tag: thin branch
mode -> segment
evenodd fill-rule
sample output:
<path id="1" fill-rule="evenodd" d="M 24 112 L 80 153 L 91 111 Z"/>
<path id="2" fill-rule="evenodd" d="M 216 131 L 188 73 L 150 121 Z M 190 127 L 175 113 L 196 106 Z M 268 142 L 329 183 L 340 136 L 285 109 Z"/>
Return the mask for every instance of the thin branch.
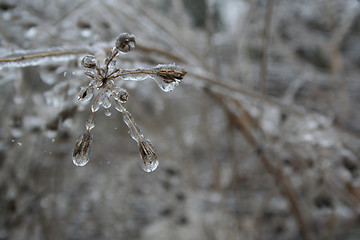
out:
<path id="1" fill-rule="evenodd" d="M 263 40 L 262 49 L 262 53 L 263 53 L 262 57 L 262 61 L 260 67 L 259 89 L 262 94 L 265 94 L 266 81 L 267 75 L 268 55 L 269 42 L 270 38 L 271 28 L 271 24 L 275 0 L 268 0 L 267 2 L 266 9 L 266 13 L 264 19 L 264 28 L 262 40 Z"/>
<path id="2" fill-rule="evenodd" d="M 88 49 L 78 49 L 76 50 L 54 51 L 52 52 L 42 52 L 30 54 L 24 54 L 19 56 L 11 57 L 4 58 L 0 59 L 0 63 L 4 63 L 19 62 L 26 60 L 38 59 L 40 58 L 53 57 L 71 55 L 77 55 L 86 53 L 90 53 Z"/>

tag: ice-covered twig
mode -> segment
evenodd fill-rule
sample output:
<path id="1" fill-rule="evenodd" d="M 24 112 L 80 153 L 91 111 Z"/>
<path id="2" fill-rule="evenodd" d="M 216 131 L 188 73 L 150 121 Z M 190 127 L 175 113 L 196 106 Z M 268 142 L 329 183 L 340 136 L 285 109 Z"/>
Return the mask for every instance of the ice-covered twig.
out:
<path id="1" fill-rule="evenodd" d="M 79 55 L 91 52 L 89 49 L 83 48 L 47 48 L 49 49 L 29 50 L 21 50 L 15 51 L 8 55 L 0 59 L 0 69 L 6 67 L 11 67 L 11 68 L 32 66 L 43 65 L 55 62 L 67 61 L 68 60 L 73 59 Z"/>
<path id="2" fill-rule="evenodd" d="M 130 136 L 138 143 L 141 160 L 141 165 L 145 172 L 151 172 L 155 170 L 159 163 L 154 148 L 149 139 L 145 138 L 130 112 L 126 109 L 125 104 L 128 99 L 128 95 L 127 91 L 119 86 L 123 80 L 127 80 L 138 81 L 150 78 L 154 79 L 162 90 L 166 92 L 171 91 L 182 81 L 186 73 L 185 70 L 173 64 L 164 65 L 162 64 L 153 68 L 121 69 L 116 66 L 116 58 L 119 54 L 128 52 L 135 48 L 135 38 L 133 34 L 123 33 L 118 37 L 114 48 L 111 49 L 102 67 L 93 55 L 87 55 L 83 58 L 81 63 L 85 70 L 85 75 L 91 79 L 90 83 L 86 87 L 82 87 L 78 99 L 84 101 L 89 101 L 96 91 L 96 99 L 91 108 L 92 112 L 91 116 L 86 125 L 86 130 L 84 134 L 79 137 L 74 150 L 73 159 L 74 164 L 78 166 L 83 166 L 89 161 L 89 148 L 92 138 L 91 131 L 94 127 L 94 115 L 101 105 L 106 109 L 110 108 L 111 104 L 110 97 L 115 101 L 115 108 L 123 114 L 123 120 L 129 129 Z M 105 113 L 108 117 L 111 113 L 107 109 Z"/>

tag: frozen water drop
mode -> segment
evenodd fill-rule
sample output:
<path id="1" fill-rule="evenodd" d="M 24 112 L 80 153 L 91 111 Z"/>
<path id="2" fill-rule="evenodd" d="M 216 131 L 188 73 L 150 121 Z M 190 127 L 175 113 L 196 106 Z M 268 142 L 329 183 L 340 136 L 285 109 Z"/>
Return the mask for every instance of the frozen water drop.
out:
<path id="1" fill-rule="evenodd" d="M 22 143 L 21 142 L 17 142 L 18 145 L 21 146 L 22 146 Z"/>
<path id="2" fill-rule="evenodd" d="M 93 138 L 92 134 L 90 131 L 86 131 L 84 134 L 80 135 L 75 145 L 75 146 L 72 157 L 73 163 L 77 166 L 85 166 L 89 161 L 90 150 L 92 142 L 92 138 Z"/>
<path id="3" fill-rule="evenodd" d="M 166 92 L 174 90 L 174 88 L 178 86 L 187 72 L 174 64 L 164 65 L 159 64 L 161 65 L 156 66 L 156 75 L 154 79 L 158 85 L 162 90 Z"/>
<path id="4" fill-rule="evenodd" d="M 110 117 L 112 113 L 111 112 L 109 109 L 106 109 L 104 113 L 105 113 L 105 115 L 109 117 L 109 115 Z"/>
<path id="5" fill-rule="evenodd" d="M 87 88 L 83 87 L 82 87 L 78 96 L 78 99 L 85 102 L 89 101 L 92 97 L 94 92 L 94 88 L 92 87 Z"/>
<path id="6" fill-rule="evenodd" d="M 114 99 L 120 101 L 122 103 L 128 102 L 127 101 L 129 96 L 127 91 L 124 89 L 122 88 L 118 90 L 114 95 Z"/>
<path id="7" fill-rule="evenodd" d="M 106 108 L 106 109 L 111 107 L 111 103 L 109 99 L 109 98 L 106 93 L 103 93 L 100 98 L 99 101 L 100 105 L 101 103 L 103 107 Z"/>
<path id="8" fill-rule="evenodd" d="M 118 103 L 115 105 L 115 109 L 120 112 L 122 113 L 123 111 L 124 108 L 125 110 L 125 106 L 124 105 L 120 106 Z"/>
<path id="9" fill-rule="evenodd" d="M 14 143 L 16 141 L 13 139 L 10 141 Z"/>
<path id="10" fill-rule="evenodd" d="M 159 162 L 158 160 L 154 160 L 156 161 L 148 162 L 142 162 L 141 167 L 142 165 L 143 170 L 146 172 L 151 172 L 155 170 L 156 170 L 157 166 L 158 168 Z"/>
<path id="11" fill-rule="evenodd" d="M 95 104 L 95 102 L 91 107 L 91 111 L 94 112 L 98 111 L 99 107 L 99 104 Z"/>
<path id="12" fill-rule="evenodd" d="M 121 53 L 125 53 L 134 49 L 136 44 L 135 40 L 135 36 L 133 34 L 125 33 L 121 33 L 117 39 L 116 42 L 116 49 L 120 51 Z"/>
<path id="13" fill-rule="evenodd" d="M 93 129 L 95 127 L 95 123 L 93 119 L 91 117 L 86 123 L 86 129 L 90 130 L 89 131 Z"/>
<path id="14" fill-rule="evenodd" d="M 148 139 L 142 139 L 139 144 L 139 150 L 141 158 L 141 165 L 144 171 L 147 172 L 151 172 L 155 170 L 158 167 L 159 163 L 157 156 L 153 147 L 151 143 Z"/>
<path id="15" fill-rule="evenodd" d="M 155 77 L 154 79 L 160 88 L 165 92 L 173 91 L 178 85 L 179 85 L 180 81 L 176 81 L 176 80 L 172 82 L 168 83 L 166 83 L 163 79 L 159 77 Z"/>

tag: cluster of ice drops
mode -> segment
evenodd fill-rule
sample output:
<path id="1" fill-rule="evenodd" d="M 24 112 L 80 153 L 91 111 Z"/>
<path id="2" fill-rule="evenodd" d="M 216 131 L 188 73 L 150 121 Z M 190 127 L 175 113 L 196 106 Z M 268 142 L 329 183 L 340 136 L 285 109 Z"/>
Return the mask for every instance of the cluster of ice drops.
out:
<path id="1" fill-rule="evenodd" d="M 95 98 L 91 107 L 91 115 L 86 124 L 86 130 L 79 138 L 76 143 L 72 156 L 73 162 L 76 166 L 84 166 L 89 162 L 89 158 L 93 135 L 91 131 L 95 126 L 94 121 L 95 112 L 102 106 L 105 110 L 105 115 L 110 116 L 111 112 L 108 110 L 111 106 L 113 101 L 116 110 L 123 114 L 123 119 L 129 129 L 130 136 L 138 143 L 141 160 L 141 165 L 145 172 L 151 172 L 155 170 L 159 163 L 154 148 L 149 139 L 145 138 L 131 114 L 126 108 L 126 103 L 129 96 L 126 90 L 121 87 L 124 80 L 132 80 L 137 81 L 144 80 L 148 78 L 155 80 L 159 86 L 164 91 L 172 91 L 181 81 L 187 72 L 174 64 L 164 65 L 159 65 L 153 68 L 121 69 L 116 67 L 116 59 L 119 54 L 128 52 L 135 48 L 135 39 L 134 35 L 127 33 L 123 33 L 117 38 L 115 47 L 110 52 L 105 60 L 104 65 L 100 65 L 94 55 L 87 55 L 83 58 L 81 63 L 85 70 L 84 74 L 92 80 L 89 83 L 86 87 L 82 87 L 78 97 L 79 100 L 86 101 Z"/>

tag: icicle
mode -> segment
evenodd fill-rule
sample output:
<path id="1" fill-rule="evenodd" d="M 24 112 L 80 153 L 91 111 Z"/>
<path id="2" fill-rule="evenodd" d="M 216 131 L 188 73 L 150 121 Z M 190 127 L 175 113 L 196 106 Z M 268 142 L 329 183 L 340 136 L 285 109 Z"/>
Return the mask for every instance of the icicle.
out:
<path id="1" fill-rule="evenodd" d="M 109 117 L 109 115 L 110 117 L 112 113 L 111 112 L 109 109 L 106 109 L 104 112 L 105 115 Z"/>
<path id="2" fill-rule="evenodd" d="M 80 135 L 80 136 L 75 145 L 72 158 L 73 159 L 73 163 L 77 166 L 84 166 L 88 163 L 89 159 L 91 145 L 92 143 L 92 139 L 93 137 L 91 132 L 90 131 L 86 131 L 84 134 Z"/>

